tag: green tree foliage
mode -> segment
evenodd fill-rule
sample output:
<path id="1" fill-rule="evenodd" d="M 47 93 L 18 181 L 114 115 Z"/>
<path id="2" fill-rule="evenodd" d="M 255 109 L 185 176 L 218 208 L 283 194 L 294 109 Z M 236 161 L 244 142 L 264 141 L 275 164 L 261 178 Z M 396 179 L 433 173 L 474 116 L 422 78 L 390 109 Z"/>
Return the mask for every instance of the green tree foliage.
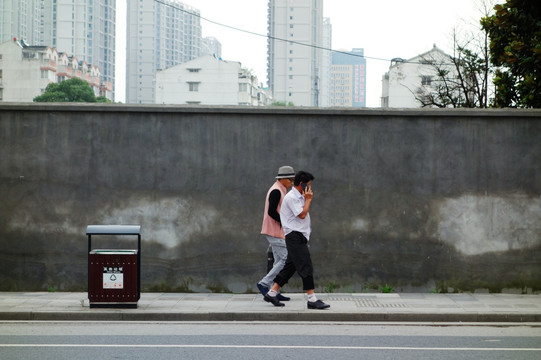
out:
<path id="1" fill-rule="evenodd" d="M 270 105 L 273 106 L 294 106 L 294 103 L 290 102 L 286 103 L 286 102 L 279 101 L 275 101 Z"/>
<path id="2" fill-rule="evenodd" d="M 45 91 L 42 95 L 38 96 L 33 99 L 34 102 L 97 102 L 96 96 L 88 83 L 78 78 L 71 78 L 73 79 L 66 80 L 59 83 L 51 83 L 47 86 Z"/>
<path id="3" fill-rule="evenodd" d="M 494 82 L 496 89 L 494 107 L 528 107 L 541 108 L 541 5 L 538 0 L 506 0 L 504 4 L 494 6 L 495 13 L 491 16 L 484 17 L 481 21 L 482 27 L 488 31 L 490 39 L 490 61 L 498 68 L 495 73 Z"/>
<path id="4" fill-rule="evenodd" d="M 112 101 L 111 101 L 104 96 L 100 96 L 96 97 L 96 102 L 101 103 L 112 103 Z"/>

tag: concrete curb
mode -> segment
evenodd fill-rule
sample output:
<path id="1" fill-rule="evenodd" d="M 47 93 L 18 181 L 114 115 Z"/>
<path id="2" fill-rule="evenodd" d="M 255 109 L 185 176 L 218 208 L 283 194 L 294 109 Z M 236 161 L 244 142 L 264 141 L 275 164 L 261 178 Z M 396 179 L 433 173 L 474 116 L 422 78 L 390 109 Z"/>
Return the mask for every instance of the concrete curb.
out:
<path id="1" fill-rule="evenodd" d="M 288 294 L 292 299 L 285 307 L 277 308 L 263 301 L 260 294 L 147 293 L 143 293 L 137 308 L 90 308 L 87 293 L 56 293 L 35 292 L 31 293 L 0 293 L 0 321 L 154 321 L 158 322 L 177 321 L 188 321 L 303 322 L 391 322 L 420 323 L 424 322 L 441 323 L 541 323 L 541 295 L 469 294 L 321 294 L 322 300 L 331 304 L 331 308 L 326 310 L 309 310 L 306 306 L 305 294 L 299 293 Z"/>
<path id="2" fill-rule="evenodd" d="M 329 312 L 322 311 L 318 312 L 290 312 L 286 313 L 258 312 L 191 312 L 179 313 L 124 311 L 64 312 L 40 311 L 0 312 L 0 321 L 157 321 L 161 322 L 174 321 L 227 321 L 302 322 L 451 322 L 482 322 L 491 323 L 495 322 L 508 323 L 541 322 L 541 314 L 513 314 L 503 313 L 499 314 L 473 313 L 373 313 L 351 313 Z"/>

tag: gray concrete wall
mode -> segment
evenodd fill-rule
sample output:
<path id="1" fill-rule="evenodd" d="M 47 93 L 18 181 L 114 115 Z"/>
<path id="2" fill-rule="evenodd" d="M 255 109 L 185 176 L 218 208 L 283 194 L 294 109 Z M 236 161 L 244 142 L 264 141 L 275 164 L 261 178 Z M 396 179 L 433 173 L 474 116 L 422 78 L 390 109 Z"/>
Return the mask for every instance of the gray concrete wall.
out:
<path id="1" fill-rule="evenodd" d="M 311 245 L 318 291 L 367 291 L 389 283 L 397 291 L 472 291 L 478 289 L 528 291 L 541 290 L 541 110 L 412 110 L 408 111 L 288 109 L 192 108 L 158 106 L 1 104 L 0 115 L 0 290 L 85 290 L 87 285 L 87 240 L 85 233 L 87 224 L 142 224 L 143 239 L 141 276 L 143 291 L 256 291 L 255 284 L 265 273 L 267 241 L 259 234 L 265 195 L 280 165 L 291 165 L 315 174 L 312 214 L 313 230 Z M 94 237 L 93 248 L 135 248 L 136 242 L 131 238 Z M 298 291 L 302 286 L 296 276 L 285 290 Z"/>

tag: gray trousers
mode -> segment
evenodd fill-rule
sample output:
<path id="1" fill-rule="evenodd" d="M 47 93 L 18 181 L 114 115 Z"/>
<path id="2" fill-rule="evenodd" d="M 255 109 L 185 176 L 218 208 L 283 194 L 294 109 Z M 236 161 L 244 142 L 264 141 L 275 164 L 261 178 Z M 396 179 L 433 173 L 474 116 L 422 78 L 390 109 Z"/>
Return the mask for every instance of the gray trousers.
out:
<path id="1" fill-rule="evenodd" d="M 283 268 L 285 264 L 287 256 L 287 250 L 285 240 L 266 235 L 268 241 L 272 248 L 274 259 L 274 264 L 272 268 L 268 273 L 259 283 L 265 286 L 270 289 L 273 285 L 274 279 Z"/>

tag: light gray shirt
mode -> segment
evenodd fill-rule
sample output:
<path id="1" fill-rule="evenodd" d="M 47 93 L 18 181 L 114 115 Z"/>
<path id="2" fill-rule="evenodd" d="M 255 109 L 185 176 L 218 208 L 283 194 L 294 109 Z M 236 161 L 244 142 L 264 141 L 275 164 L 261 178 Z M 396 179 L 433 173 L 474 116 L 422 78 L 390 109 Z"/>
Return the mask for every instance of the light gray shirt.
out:
<path id="1" fill-rule="evenodd" d="M 310 213 L 309 212 L 303 220 L 298 216 L 303 210 L 305 202 L 305 198 L 294 186 L 286 195 L 283 200 L 280 211 L 280 217 L 285 236 L 294 230 L 301 233 L 309 240 L 311 229 Z"/>

